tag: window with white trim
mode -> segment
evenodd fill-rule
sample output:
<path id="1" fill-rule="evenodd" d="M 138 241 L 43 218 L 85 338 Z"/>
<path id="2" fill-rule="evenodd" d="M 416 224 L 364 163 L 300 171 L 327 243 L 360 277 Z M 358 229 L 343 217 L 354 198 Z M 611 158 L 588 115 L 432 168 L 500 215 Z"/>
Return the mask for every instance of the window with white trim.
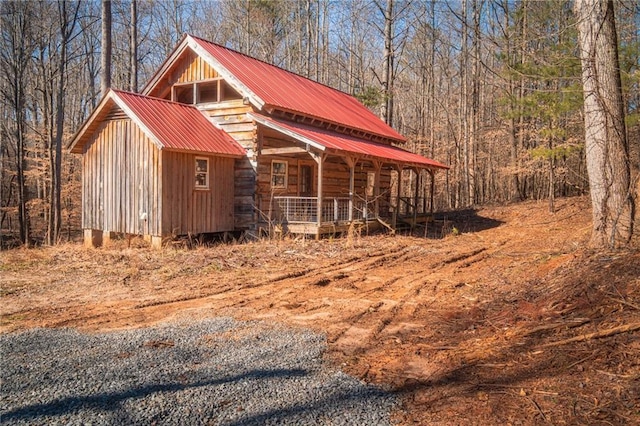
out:
<path id="1" fill-rule="evenodd" d="M 195 189 L 209 189 L 209 159 L 202 157 L 195 157 Z"/>
<path id="2" fill-rule="evenodd" d="M 273 160 L 271 164 L 271 185 L 272 189 L 287 189 L 287 181 L 288 165 L 287 161 L 283 161 Z"/>

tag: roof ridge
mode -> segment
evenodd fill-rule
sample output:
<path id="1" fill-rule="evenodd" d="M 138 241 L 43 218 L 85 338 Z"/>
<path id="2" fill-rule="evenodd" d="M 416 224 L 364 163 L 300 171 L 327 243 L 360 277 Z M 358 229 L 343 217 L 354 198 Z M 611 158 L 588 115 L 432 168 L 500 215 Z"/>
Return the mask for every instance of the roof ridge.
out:
<path id="1" fill-rule="evenodd" d="M 199 41 L 205 42 L 219 47 L 226 50 L 243 56 L 247 58 L 281 70 L 288 73 L 293 75 L 304 79 L 316 84 L 320 85 L 337 92 L 351 97 L 357 100 L 356 96 L 349 93 L 338 89 L 329 85 L 312 79 L 282 67 L 258 58 L 252 56 L 237 50 L 203 38 L 194 35 L 189 33 L 184 33 L 187 35 Z"/>

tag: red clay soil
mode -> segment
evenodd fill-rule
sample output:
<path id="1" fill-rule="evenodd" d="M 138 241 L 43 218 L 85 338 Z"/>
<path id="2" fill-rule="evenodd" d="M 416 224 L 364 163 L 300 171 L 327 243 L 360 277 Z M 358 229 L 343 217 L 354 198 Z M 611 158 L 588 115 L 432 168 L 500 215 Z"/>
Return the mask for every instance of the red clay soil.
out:
<path id="1" fill-rule="evenodd" d="M 357 231 L 345 238 L 316 241 L 290 239 L 187 249 L 176 245 L 156 252 L 144 247 L 128 247 L 125 240 L 100 249 L 85 249 L 79 244 L 29 250 L 19 249 L 0 253 L 1 333 L 33 327 L 73 327 L 90 331 L 143 327 L 165 320 L 229 316 L 244 320 L 275 321 L 326 333 L 329 348 L 327 359 L 351 374 L 400 393 L 404 406 L 393 415 L 400 424 L 640 424 L 640 249 L 606 252 L 589 250 L 590 212 L 588 198 L 559 199 L 555 214 L 547 212 L 547 204 L 534 202 L 445 214 L 427 229 L 429 234 L 360 236 Z"/>

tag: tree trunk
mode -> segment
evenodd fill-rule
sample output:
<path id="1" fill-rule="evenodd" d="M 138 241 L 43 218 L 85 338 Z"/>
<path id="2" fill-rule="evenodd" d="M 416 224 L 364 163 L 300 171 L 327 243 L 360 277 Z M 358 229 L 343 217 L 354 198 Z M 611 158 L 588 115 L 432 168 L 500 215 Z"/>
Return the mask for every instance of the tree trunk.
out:
<path id="1" fill-rule="evenodd" d="M 131 4 L 130 11 L 131 15 L 130 36 L 130 53 L 129 57 L 130 61 L 130 90 L 133 92 L 137 92 L 138 88 L 138 69 L 137 65 L 138 61 L 137 57 L 138 55 L 138 49 L 137 45 L 138 41 L 137 28 L 137 0 L 131 0 Z"/>
<path id="2" fill-rule="evenodd" d="M 463 206 L 468 206 L 472 204 L 471 185 L 471 174 L 470 147 L 469 116 L 469 104 L 468 63 L 469 56 L 468 41 L 467 6 L 467 0 L 463 0 L 461 6 L 461 15 L 462 19 L 461 26 L 462 43 L 460 57 L 460 112 L 460 130 L 461 152 L 460 161 L 462 168 L 461 184 L 462 190 L 461 194 Z"/>
<path id="3" fill-rule="evenodd" d="M 306 43 L 306 62 L 305 75 L 307 78 L 311 78 L 311 53 L 312 55 L 311 46 L 311 37 L 312 39 L 311 30 L 311 22 L 312 18 L 311 5 L 311 0 L 307 0 L 305 4 L 306 19 L 305 21 Z"/>
<path id="4" fill-rule="evenodd" d="M 111 86 L 111 60 L 112 42 L 111 31 L 112 27 L 111 10 L 111 0 L 102 0 L 102 31 L 101 54 L 101 95 L 105 96 Z"/>
<path id="5" fill-rule="evenodd" d="M 78 19 L 79 3 L 74 4 L 60 1 L 58 10 L 60 21 L 61 42 L 59 48 L 58 79 L 56 99 L 56 114 L 54 146 L 52 151 L 51 166 L 52 166 L 51 175 L 50 224 L 49 223 L 48 243 L 52 245 L 57 243 L 62 227 L 62 213 L 61 198 L 62 186 L 61 182 L 62 178 L 62 149 L 64 132 L 65 112 L 65 96 L 67 61 L 69 43 Z M 74 7 L 69 14 L 67 6 Z"/>
<path id="6" fill-rule="evenodd" d="M 393 119 L 392 114 L 393 103 L 392 102 L 392 90 L 393 54 L 393 0 L 387 0 L 386 7 L 384 14 L 385 23 L 384 32 L 384 45 L 383 82 L 383 94 L 384 98 L 381 113 L 382 118 L 388 125 L 392 126 Z"/>
<path id="7" fill-rule="evenodd" d="M 6 85 L 0 93 L 3 102 L 10 105 L 10 112 L 15 123 L 14 127 L 8 127 L 10 119 L 2 126 L 15 142 L 15 159 L 18 201 L 19 234 L 21 243 L 28 247 L 30 241 L 30 224 L 28 203 L 30 199 L 26 181 L 27 173 L 27 133 L 26 112 L 27 106 L 25 90 L 27 83 L 29 60 L 33 51 L 30 29 L 30 22 L 33 11 L 29 2 L 6 2 L 0 5 L 2 32 L 2 42 L 0 52 L 0 68 L 6 80 Z"/>
<path id="8" fill-rule="evenodd" d="M 577 0 L 573 6 L 578 19 L 579 43 L 582 66 L 582 78 L 584 93 L 585 142 L 587 165 L 593 212 L 592 245 L 600 247 L 615 247 L 627 244 L 631 238 L 633 231 L 634 207 L 630 192 L 630 168 L 625 126 L 614 14 L 613 1 L 589 0 Z"/>
<path id="9" fill-rule="evenodd" d="M 429 121 L 430 157 L 435 158 L 435 108 L 436 104 L 435 99 L 435 75 L 436 51 L 435 47 L 436 39 L 436 23 L 435 8 L 436 0 L 431 0 L 431 39 L 430 54 L 429 77 Z M 433 183 L 434 176 L 432 173 L 431 178 Z M 433 190 L 431 195 L 433 198 Z"/>
<path id="10" fill-rule="evenodd" d="M 469 140 L 469 168 L 467 172 L 469 175 L 469 202 L 472 206 L 478 202 L 477 178 L 477 165 L 478 135 L 480 127 L 480 112 L 481 108 L 480 101 L 480 60 L 481 62 L 480 39 L 481 35 L 480 28 L 480 18 L 482 5 L 477 0 L 473 0 L 472 4 L 473 16 L 473 52 L 472 56 L 473 62 L 472 78 L 473 76 L 471 97 L 472 103 L 472 119 Z"/>

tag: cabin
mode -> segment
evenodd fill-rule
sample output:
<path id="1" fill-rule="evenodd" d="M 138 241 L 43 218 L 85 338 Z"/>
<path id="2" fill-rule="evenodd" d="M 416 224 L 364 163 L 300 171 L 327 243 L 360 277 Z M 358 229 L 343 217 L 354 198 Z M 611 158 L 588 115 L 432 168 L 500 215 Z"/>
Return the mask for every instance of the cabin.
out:
<path id="1" fill-rule="evenodd" d="M 321 236 L 345 231 L 354 223 L 385 226 L 394 229 L 399 222 L 418 221 L 431 214 L 434 173 L 448 168 L 444 164 L 400 148 L 407 140 L 350 95 L 217 44 L 186 34 L 139 94 L 110 90 L 69 143 L 70 152 L 82 155 L 82 223 L 86 244 L 96 246 L 115 233 L 143 235 L 158 247 L 165 238 L 178 235 L 242 231 L 254 233 L 275 232 Z"/>

